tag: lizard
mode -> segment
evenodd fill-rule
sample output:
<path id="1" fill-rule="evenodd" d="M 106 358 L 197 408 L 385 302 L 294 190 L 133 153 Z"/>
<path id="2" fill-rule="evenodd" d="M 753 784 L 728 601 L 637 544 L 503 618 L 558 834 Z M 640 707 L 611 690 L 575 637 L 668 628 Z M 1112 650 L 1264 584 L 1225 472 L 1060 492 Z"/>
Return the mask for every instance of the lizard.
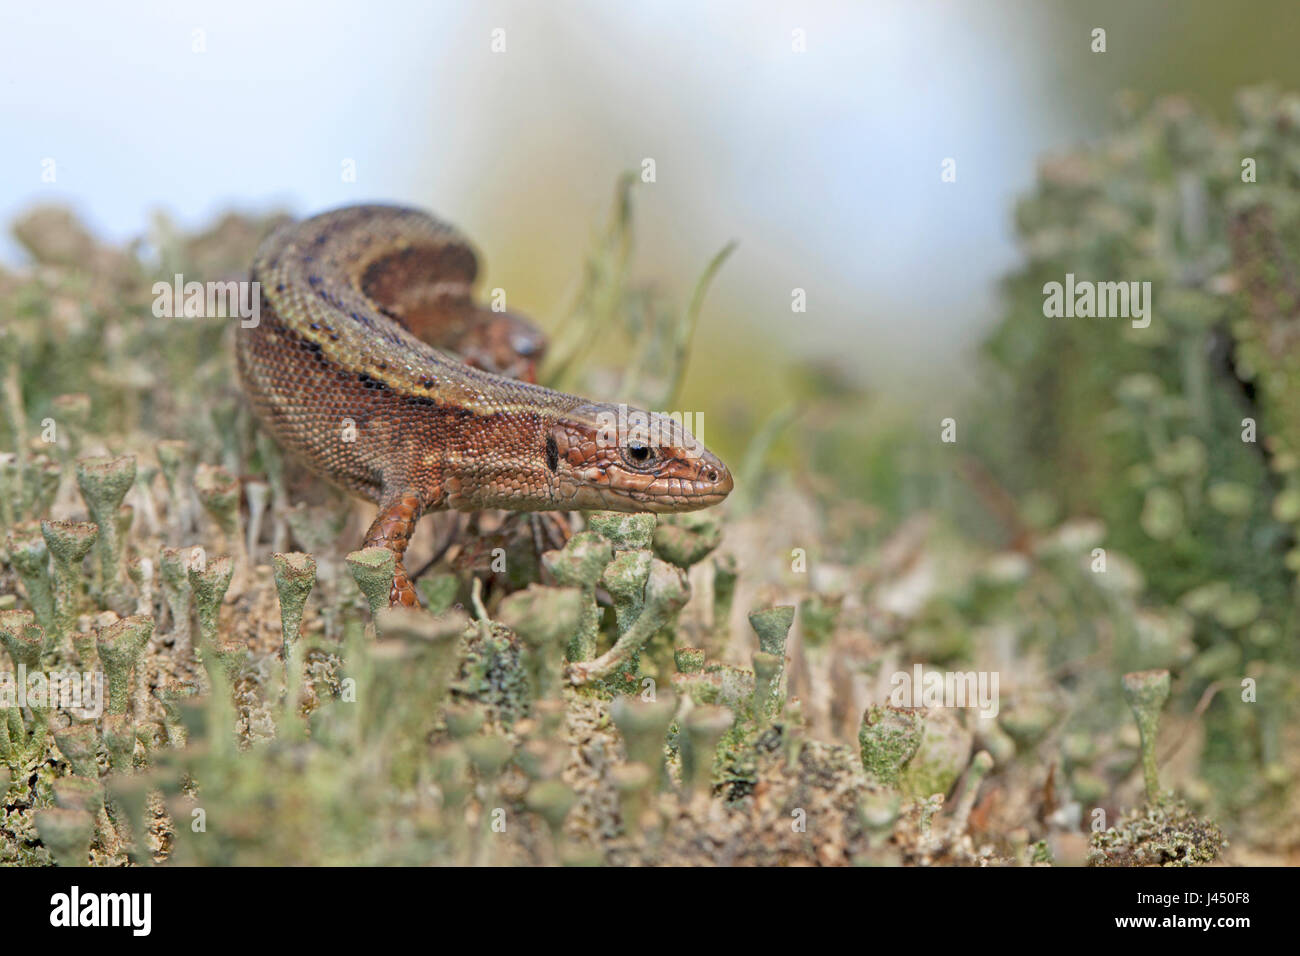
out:
<path id="1" fill-rule="evenodd" d="M 259 321 L 236 327 L 236 357 L 243 391 L 261 425 L 319 476 L 379 506 L 362 547 L 386 547 L 396 556 L 390 604 L 410 607 L 419 604 L 402 559 L 420 516 L 435 510 L 682 512 L 716 505 L 731 492 L 734 477 L 722 462 L 675 417 L 595 401 L 543 387 L 531 380 L 546 339 L 524 317 L 476 306 L 471 293 L 478 270 L 477 253 L 460 231 L 415 208 L 370 204 L 345 207 L 281 226 L 260 242 L 250 273 L 259 295 Z"/>

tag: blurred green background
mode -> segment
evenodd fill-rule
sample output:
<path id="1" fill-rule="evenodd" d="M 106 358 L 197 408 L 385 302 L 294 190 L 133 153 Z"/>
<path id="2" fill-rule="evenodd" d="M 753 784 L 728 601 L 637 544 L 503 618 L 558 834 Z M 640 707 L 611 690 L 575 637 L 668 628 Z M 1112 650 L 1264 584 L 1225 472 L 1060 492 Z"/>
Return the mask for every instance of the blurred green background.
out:
<path id="1" fill-rule="evenodd" d="M 171 3 L 158 0 L 116 11 L 91 5 L 7 6 L 0 13 L 0 106 L 7 127 L 0 158 L 0 220 L 47 199 L 70 202 L 102 234 L 121 241 L 145 233 L 153 209 L 195 228 L 224 208 L 287 208 L 298 216 L 353 201 L 384 199 L 422 205 L 463 226 L 484 251 L 488 284 L 506 287 L 512 304 L 553 328 L 569 304 L 592 233 L 605 216 L 617 175 L 654 157 L 658 181 L 636 190 L 636 275 L 683 301 L 707 260 L 730 239 L 741 243 L 710 291 L 683 395 L 683 406 L 712 416 L 712 442 L 734 458 L 768 413 L 801 392 L 791 361 L 826 361 L 880 399 L 869 414 L 887 420 L 894 405 L 952 406 L 974 385 L 972 352 L 998 315 L 997 280 L 1019 260 L 1011 225 L 1013 201 L 1031 185 L 1039 156 L 1102 132 L 1118 92 L 1186 93 L 1215 114 L 1225 115 L 1234 88 L 1263 81 L 1300 89 L 1294 44 L 1300 9 L 1291 2 L 1034 2 L 724 3 L 318 3 L 308 11 L 251 2 Z M 1090 53 L 1091 29 L 1107 29 L 1107 52 Z M 795 287 L 807 290 L 807 314 L 790 312 Z M 957 182 L 940 182 L 940 163 L 957 159 Z M 13 243 L 0 246 L 0 260 L 21 258 Z M 505 52 L 491 51 L 496 29 L 504 30 Z M 806 53 L 793 51 L 795 30 L 804 30 Z M 351 159 L 356 181 L 341 174 Z"/>

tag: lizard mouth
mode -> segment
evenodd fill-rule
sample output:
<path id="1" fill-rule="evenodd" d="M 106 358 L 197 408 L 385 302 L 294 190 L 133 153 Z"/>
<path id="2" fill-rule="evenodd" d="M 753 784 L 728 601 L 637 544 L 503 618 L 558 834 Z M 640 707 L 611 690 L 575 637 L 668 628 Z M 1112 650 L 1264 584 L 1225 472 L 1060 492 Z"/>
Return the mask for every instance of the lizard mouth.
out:
<path id="1" fill-rule="evenodd" d="M 733 489 L 734 481 L 728 469 L 712 454 L 706 452 L 697 459 L 673 459 L 654 473 L 635 472 L 604 461 L 575 471 L 579 481 L 575 499 L 581 503 L 576 507 L 616 511 L 634 511 L 669 513 L 699 510 L 721 503 Z"/>
<path id="2" fill-rule="evenodd" d="M 701 462 L 697 469 L 697 477 L 690 479 L 671 477 L 658 478 L 646 491 L 630 490 L 622 493 L 646 506 L 646 510 L 667 512 L 697 510 L 717 504 L 724 500 L 731 491 L 734 483 L 731 474 L 721 462 L 713 458 L 712 462 Z M 616 493 L 622 489 L 615 488 Z"/>

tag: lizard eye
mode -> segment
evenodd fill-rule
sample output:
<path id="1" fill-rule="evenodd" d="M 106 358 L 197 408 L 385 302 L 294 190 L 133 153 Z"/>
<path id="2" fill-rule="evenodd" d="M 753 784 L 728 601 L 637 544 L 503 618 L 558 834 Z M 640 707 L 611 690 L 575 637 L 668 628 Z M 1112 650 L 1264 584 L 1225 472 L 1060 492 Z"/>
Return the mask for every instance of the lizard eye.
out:
<path id="1" fill-rule="evenodd" d="M 518 355 L 525 358 L 536 356 L 542 351 L 542 345 L 536 338 L 522 334 L 516 334 L 510 338 L 510 348 Z"/>
<path id="2" fill-rule="evenodd" d="M 634 467 L 644 466 L 654 461 L 656 457 L 655 451 L 649 446 L 639 441 L 628 441 L 623 451 L 625 460 Z"/>

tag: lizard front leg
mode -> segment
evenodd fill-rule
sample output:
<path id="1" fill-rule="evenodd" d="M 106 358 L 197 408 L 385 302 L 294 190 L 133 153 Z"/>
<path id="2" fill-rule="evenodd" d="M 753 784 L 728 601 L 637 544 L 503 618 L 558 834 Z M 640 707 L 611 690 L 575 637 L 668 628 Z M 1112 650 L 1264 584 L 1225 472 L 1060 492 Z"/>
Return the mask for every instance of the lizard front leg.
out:
<path id="1" fill-rule="evenodd" d="M 394 552 L 396 561 L 394 578 L 390 594 L 390 606 L 418 607 L 418 599 L 404 566 L 403 559 L 409 540 L 424 509 L 424 503 L 418 495 L 407 492 L 398 494 L 386 494 L 381 501 L 378 515 L 368 530 L 363 547 L 384 547 Z"/>

